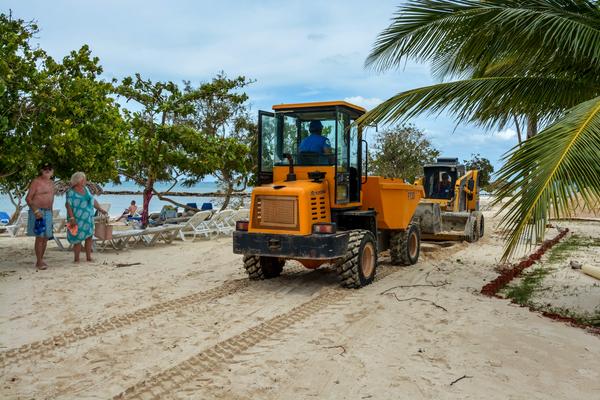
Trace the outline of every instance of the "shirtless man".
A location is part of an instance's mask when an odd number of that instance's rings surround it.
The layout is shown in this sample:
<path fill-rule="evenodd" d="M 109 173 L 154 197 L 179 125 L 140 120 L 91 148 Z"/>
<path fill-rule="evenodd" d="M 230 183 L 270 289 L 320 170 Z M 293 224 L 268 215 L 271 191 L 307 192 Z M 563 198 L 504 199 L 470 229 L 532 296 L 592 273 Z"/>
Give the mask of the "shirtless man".
<path fill-rule="evenodd" d="M 48 267 L 43 258 L 46 248 L 48 240 L 53 237 L 52 228 L 53 230 L 52 211 L 54 196 L 54 184 L 52 180 L 53 172 L 53 166 L 49 163 L 43 163 L 39 169 L 39 175 L 31 182 L 29 191 L 26 197 L 26 202 L 29 207 L 28 230 L 28 236 L 35 236 L 36 269 L 44 270 Z M 42 232 L 35 233 L 35 220 L 44 218 L 46 229 Z"/>

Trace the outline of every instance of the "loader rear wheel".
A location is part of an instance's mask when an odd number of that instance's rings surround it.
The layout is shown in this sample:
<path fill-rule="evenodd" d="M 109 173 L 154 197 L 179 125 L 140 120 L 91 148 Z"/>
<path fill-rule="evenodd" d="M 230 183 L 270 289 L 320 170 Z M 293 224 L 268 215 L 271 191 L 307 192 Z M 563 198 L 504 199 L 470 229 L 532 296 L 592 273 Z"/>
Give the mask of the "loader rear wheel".
<path fill-rule="evenodd" d="M 255 280 L 260 280 L 273 278 L 279 276 L 282 271 L 286 260 L 275 257 L 269 257 L 249 255 L 244 255 L 244 267 L 249 276 L 250 279 Z"/>
<path fill-rule="evenodd" d="M 417 262 L 420 254 L 420 230 L 418 224 L 411 223 L 406 230 L 394 232 L 391 237 L 390 242 L 390 249 L 391 263 L 394 265 L 412 265 Z"/>
<path fill-rule="evenodd" d="M 377 263 L 377 249 L 375 239 L 372 233 L 367 230 L 354 230 L 348 232 L 349 238 L 346 254 L 335 263 L 335 268 L 342 286 L 348 288 L 358 288 L 370 284 L 374 279 L 376 273 Z"/>

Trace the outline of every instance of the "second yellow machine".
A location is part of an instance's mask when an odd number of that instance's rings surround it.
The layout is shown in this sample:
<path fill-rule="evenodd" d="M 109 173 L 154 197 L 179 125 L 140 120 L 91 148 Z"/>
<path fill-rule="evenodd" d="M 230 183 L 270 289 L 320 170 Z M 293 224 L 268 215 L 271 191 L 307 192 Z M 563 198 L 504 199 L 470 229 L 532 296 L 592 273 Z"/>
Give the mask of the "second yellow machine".
<path fill-rule="evenodd" d="M 423 187 L 397 180 L 368 175 L 368 165 L 362 161 L 367 148 L 360 129 L 353 122 L 365 112 L 363 108 L 342 101 L 276 105 L 271 112 L 259 112 L 258 160 L 259 184 L 252 193 L 249 221 L 237 221 L 233 239 L 233 248 L 235 253 L 244 255 L 244 265 L 250 279 L 263 279 L 279 276 L 287 260 L 295 260 L 312 269 L 326 263 L 334 265 L 342 285 L 351 288 L 361 287 L 372 282 L 376 274 L 378 253 L 389 248 L 393 264 L 411 265 L 417 262 L 420 250 L 420 229 L 412 220 L 421 198 L 425 196 Z"/>

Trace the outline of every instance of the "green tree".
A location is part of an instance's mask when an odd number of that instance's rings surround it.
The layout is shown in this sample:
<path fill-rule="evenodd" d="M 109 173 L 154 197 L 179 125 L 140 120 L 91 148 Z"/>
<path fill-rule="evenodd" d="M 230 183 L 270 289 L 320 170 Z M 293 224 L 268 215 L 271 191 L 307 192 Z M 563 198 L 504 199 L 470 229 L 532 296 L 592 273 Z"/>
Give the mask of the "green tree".
<path fill-rule="evenodd" d="M 231 79 L 221 72 L 209 82 L 200 84 L 198 88 L 194 88 L 190 83 L 186 82 L 186 93 L 197 93 L 193 113 L 189 119 L 195 128 L 204 134 L 213 138 L 211 141 L 220 148 L 221 154 L 217 159 L 212 173 L 218 180 L 218 184 L 225 194 L 222 210 L 227 207 L 234 192 L 245 191 L 248 184 L 253 181 L 253 172 L 257 163 L 255 156 L 250 154 L 250 148 L 255 148 L 256 144 L 257 128 L 256 124 L 249 115 L 248 95 L 242 91 L 253 82 L 242 76 Z"/>
<path fill-rule="evenodd" d="M 435 160 L 439 153 L 433 146 L 425 136 L 424 132 L 413 125 L 401 125 L 383 130 L 377 137 L 372 158 L 370 162 L 372 170 L 374 174 L 392 178 L 402 178 L 408 181 L 413 182 L 415 178 L 423 173 L 423 165 Z"/>
<path fill-rule="evenodd" d="M 508 232 L 504 258 L 509 257 L 521 243 L 543 238 L 546 224 L 551 210 L 555 216 L 568 215 L 574 202 L 580 201 L 592 208 L 600 195 L 600 10 L 598 1 L 574 0 L 549 1 L 533 0 L 453 1 L 447 0 L 414 0 L 401 7 L 389 26 L 379 35 L 366 65 L 382 70 L 399 67 L 409 58 L 432 64 L 435 75 L 450 81 L 399 93 L 371 110 L 358 122 L 363 123 L 402 121 L 423 112 L 436 113 L 447 110 L 455 114 L 458 122 L 470 122 L 486 127 L 503 127 L 515 120 L 527 122 L 529 138 L 511 151 L 498 174 L 498 180 L 505 183 L 496 193 L 498 202 L 508 197 L 501 224 Z M 539 125 L 543 128 L 536 136 Z"/>
<path fill-rule="evenodd" d="M 180 183 L 188 187 L 198 182 L 207 174 L 213 172 L 218 158 L 216 143 L 210 136 L 202 134 L 191 125 L 190 120 L 195 111 L 195 103 L 201 94 L 196 90 L 183 90 L 172 82 L 154 82 L 142 79 L 138 73 L 133 77 L 126 77 L 117 89 L 118 93 L 128 101 L 136 101 L 139 111 L 124 110 L 124 115 L 129 127 L 129 135 L 123 150 L 118 171 L 127 178 L 144 187 L 143 194 L 143 202 L 142 225 L 147 226 L 149 206 L 153 194 L 180 206 L 185 206 L 166 198 L 153 187 L 158 182 L 168 182 L 172 184 L 171 188 Z"/>
<path fill-rule="evenodd" d="M 15 217 L 21 209 L 23 196 L 40 163 L 47 160 L 55 165 L 55 176 L 66 180 L 77 170 L 85 171 L 89 178 L 100 183 L 117 178 L 116 159 L 124 128 L 117 104 L 112 97 L 113 89 L 112 84 L 99 79 L 102 70 L 97 57 L 93 57 L 88 47 L 83 45 L 78 51 L 73 51 L 59 62 L 48 56 L 42 49 L 32 47 L 31 42 L 38 30 L 35 24 L 13 19 L 10 15 L 0 14 L 0 79 L 3 89 L 0 99 L 0 161 L 0 191 L 8 194 L 16 208 Z"/>
<path fill-rule="evenodd" d="M 472 154 L 470 160 L 464 160 L 464 164 L 467 171 L 475 169 L 479 171 L 479 184 L 481 188 L 487 191 L 491 191 L 490 190 L 491 177 L 494 171 L 494 168 L 489 159 L 483 157 L 479 153 L 475 154 Z"/>

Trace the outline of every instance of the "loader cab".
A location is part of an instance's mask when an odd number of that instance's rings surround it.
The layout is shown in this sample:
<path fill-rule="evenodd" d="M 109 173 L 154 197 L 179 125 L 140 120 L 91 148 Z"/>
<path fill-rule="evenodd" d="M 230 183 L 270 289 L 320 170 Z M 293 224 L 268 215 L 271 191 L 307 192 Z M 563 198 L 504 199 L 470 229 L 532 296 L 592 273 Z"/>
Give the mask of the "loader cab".
<path fill-rule="evenodd" d="M 362 164 L 362 130 L 352 123 L 366 111 L 362 108 L 343 101 L 328 102 L 293 104 L 284 104 L 273 106 L 273 112 L 259 111 L 258 132 L 259 184 L 268 184 L 287 180 L 291 161 L 294 167 L 294 179 L 303 180 L 318 179 L 319 173 L 325 174 L 321 177 L 329 182 L 329 187 L 333 189 L 331 203 L 332 208 L 345 208 L 359 205 L 361 200 Z M 324 151 L 320 146 L 300 146 L 305 139 L 317 143 L 326 142 L 328 149 Z M 315 133 L 314 126 L 321 126 L 320 134 L 322 138 L 306 138 Z M 305 151 L 308 147 L 313 151 Z"/>
<path fill-rule="evenodd" d="M 423 184 L 427 199 L 439 199 L 450 200 L 455 196 L 454 189 L 455 185 L 458 179 L 465 175 L 465 166 L 458 163 L 458 158 L 438 158 L 435 163 L 424 165 L 424 172 Z M 443 190 L 443 178 L 446 174 L 449 179 L 450 191 Z"/>

